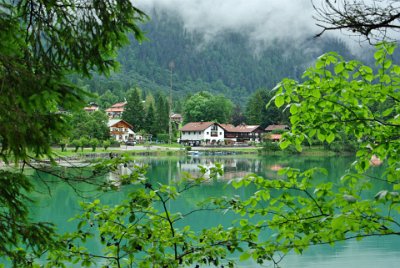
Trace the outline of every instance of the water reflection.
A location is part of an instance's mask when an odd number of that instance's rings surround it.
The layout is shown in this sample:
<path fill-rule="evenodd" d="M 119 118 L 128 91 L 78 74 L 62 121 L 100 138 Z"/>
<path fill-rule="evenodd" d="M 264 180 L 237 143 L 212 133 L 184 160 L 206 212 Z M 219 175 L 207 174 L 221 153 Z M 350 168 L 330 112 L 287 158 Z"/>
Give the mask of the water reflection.
<path fill-rule="evenodd" d="M 196 176 L 200 174 L 199 165 L 211 167 L 217 163 L 221 164 L 225 174 L 217 180 L 203 185 L 182 194 L 178 200 L 170 203 L 170 210 L 185 213 L 193 209 L 197 203 L 211 196 L 227 196 L 240 195 L 246 198 L 256 190 L 251 187 L 236 189 L 227 184 L 228 180 L 240 178 L 248 174 L 253 173 L 267 178 L 274 179 L 279 177 L 278 170 L 285 167 L 290 166 L 304 170 L 310 168 L 319 166 L 329 170 L 329 176 L 319 179 L 323 180 L 338 181 L 346 169 L 350 168 L 353 159 L 348 157 L 301 157 L 295 156 L 291 157 L 271 156 L 266 157 L 248 156 L 231 156 L 227 157 L 217 156 L 200 156 L 196 157 L 187 157 L 143 158 L 135 160 L 135 164 L 147 164 L 149 168 L 146 176 L 155 182 L 170 183 L 178 179 L 186 172 Z M 400 244 L 398 238 L 392 237 L 384 238 L 369 238 L 360 242 L 352 241 L 337 244 L 333 247 L 327 246 L 321 246 L 313 247 L 301 256 L 290 254 L 283 259 L 282 267 L 344 267 L 365 268 L 381 266 L 386 267 L 397 267 L 400 260 Z M 81 212 L 77 202 L 83 199 L 75 194 L 71 188 L 64 184 L 53 184 L 52 189 L 52 196 L 38 192 L 34 196 L 38 203 L 33 212 L 35 219 L 52 221 L 56 223 L 60 232 L 70 231 L 76 228 L 76 222 L 68 222 L 68 219 Z M 214 212 L 201 212 L 186 218 L 180 222 L 181 226 L 190 225 L 194 231 L 221 224 L 228 228 L 237 217 L 232 214 L 225 214 Z M 121 202 L 126 196 L 127 188 L 121 187 L 119 191 L 110 193 L 102 194 L 101 198 L 103 203 L 114 204 Z M 240 267 L 259 267 L 251 261 L 240 265 Z M 385 185 L 381 182 L 372 184 L 376 190 L 382 189 Z M 93 242 L 91 246 L 93 250 L 100 250 L 100 245 Z M 128 174 L 127 167 L 121 166 L 119 172 Z M 87 192 L 92 192 L 94 187 L 86 186 L 81 187 L 87 187 Z M 373 170 L 379 172 L 381 166 Z"/>

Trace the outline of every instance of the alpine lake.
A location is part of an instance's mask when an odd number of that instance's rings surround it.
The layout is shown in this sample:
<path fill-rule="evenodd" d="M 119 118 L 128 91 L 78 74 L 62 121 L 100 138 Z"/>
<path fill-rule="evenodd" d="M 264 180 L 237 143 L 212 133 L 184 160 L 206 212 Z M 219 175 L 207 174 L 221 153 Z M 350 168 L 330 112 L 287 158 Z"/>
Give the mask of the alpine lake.
<path fill-rule="evenodd" d="M 323 167 L 329 171 L 328 180 L 337 181 L 350 166 L 354 159 L 353 157 L 283 156 L 231 155 L 227 156 L 215 155 L 201 155 L 177 157 L 173 156 L 163 157 L 140 157 L 135 160 L 138 165 L 148 164 L 147 176 L 153 182 L 167 184 L 177 180 L 186 172 L 195 176 L 199 174 L 199 165 L 208 167 L 218 162 L 223 165 L 224 175 L 217 179 L 194 188 L 186 192 L 175 201 L 169 204 L 169 209 L 173 212 L 188 212 L 199 202 L 209 197 L 216 196 L 232 196 L 237 195 L 248 196 L 256 190 L 250 187 L 235 189 L 227 182 L 230 180 L 240 178 L 251 172 L 269 179 L 278 179 L 277 169 L 289 166 L 303 170 L 314 167 Z M 312 246 L 301 255 L 290 253 L 280 262 L 280 267 L 318 267 L 335 268 L 340 267 L 363 268 L 383 267 L 388 268 L 400 267 L 400 238 L 395 236 L 365 238 L 360 241 L 353 240 L 337 243 L 333 246 L 326 245 L 320 246 Z M 68 220 L 81 212 L 79 201 L 91 201 L 97 198 L 103 203 L 112 205 L 122 201 L 126 196 L 128 189 L 122 186 L 119 190 L 105 193 L 96 191 L 94 187 L 87 184 L 80 186 L 81 194 L 77 194 L 73 187 L 61 182 L 46 184 L 36 183 L 36 190 L 33 195 L 35 202 L 31 209 L 33 220 L 49 221 L 56 224 L 58 232 L 62 233 L 75 230 L 77 222 Z M 198 230 L 220 224 L 229 227 L 235 219 L 235 215 L 229 213 L 225 214 L 218 212 L 200 212 L 188 216 L 182 221 L 182 225 L 190 225 L 192 230 Z M 261 266 L 252 261 L 241 262 L 237 260 L 238 267 L 273 267 L 272 263 Z M 95 241 L 88 244 L 94 251 L 100 251 L 100 244 Z M 377 167 L 372 171 L 377 174 L 382 172 L 381 167 Z M 46 179 L 47 174 L 41 174 L 41 179 Z M 377 190 L 382 187 L 382 183 L 378 183 Z"/>

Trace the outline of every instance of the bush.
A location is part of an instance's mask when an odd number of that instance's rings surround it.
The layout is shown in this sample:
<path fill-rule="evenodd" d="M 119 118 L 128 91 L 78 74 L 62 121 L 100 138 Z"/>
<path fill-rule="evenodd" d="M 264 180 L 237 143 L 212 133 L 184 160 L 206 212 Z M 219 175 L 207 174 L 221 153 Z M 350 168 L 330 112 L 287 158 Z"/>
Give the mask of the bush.
<path fill-rule="evenodd" d="M 192 147 L 190 146 L 186 146 L 185 149 L 187 151 L 191 151 L 192 149 Z"/>
<path fill-rule="evenodd" d="M 95 138 L 91 139 L 90 139 L 89 143 L 92 148 L 93 153 L 96 149 L 96 148 L 99 144 L 99 140 Z"/>
<path fill-rule="evenodd" d="M 110 147 L 111 143 L 111 141 L 109 140 L 105 140 L 103 141 L 102 142 L 102 146 L 104 149 L 105 150 L 109 149 L 107 148 Z"/>
<path fill-rule="evenodd" d="M 158 141 L 162 143 L 168 143 L 169 141 L 169 134 L 157 134 L 157 136 L 156 136 Z"/>
<path fill-rule="evenodd" d="M 111 140 L 110 142 L 110 146 L 108 147 L 120 147 L 121 144 L 117 141 L 115 140 Z"/>
<path fill-rule="evenodd" d="M 263 151 L 268 152 L 274 152 L 279 151 L 281 150 L 279 146 L 279 143 L 277 142 L 273 142 L 269 140 L 266 140 L 263 144 Z"/>
<path fill-rule="evenodd" d="M 81 141 L 81 140 L 74 139 L 73 141 L 72 139 L 71 145 L 73 145 L 75 149 L 75 152 L 77 152 L 79 148 L 80 147 L 82 146 Z"/>

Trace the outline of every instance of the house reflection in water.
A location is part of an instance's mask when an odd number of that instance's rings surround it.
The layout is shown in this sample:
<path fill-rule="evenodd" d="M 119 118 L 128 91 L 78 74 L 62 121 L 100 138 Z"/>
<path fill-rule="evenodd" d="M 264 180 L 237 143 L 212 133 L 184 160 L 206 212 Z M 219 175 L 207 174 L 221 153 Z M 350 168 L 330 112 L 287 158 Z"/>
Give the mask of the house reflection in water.
<path fill-rule="evenodd" d="M 254 174 L 270 178 L 276 178 L 276 170 L 272 168 L 268 170 L 262 169 L 263 161 L 256 159 L 252 159 L 218 158 L 219 157 L 212 158 L 193 157 L 183 160 L 179 160 L 177 163 L 178 170 L 182 172 L 186 172 L 195 177 L 202 175 L 201 174 L 199 165 L 208 169 L 214 167 L 216 163 L 220 163 L 222 168 L 224 172 L 222 176 L 218 177 L 218 179 L 225 180 L 229 180 L 242 178 L 250 174 Z M 205 175 L 205 178 L 209 178 L 210 174 L 209 169 Z"/>

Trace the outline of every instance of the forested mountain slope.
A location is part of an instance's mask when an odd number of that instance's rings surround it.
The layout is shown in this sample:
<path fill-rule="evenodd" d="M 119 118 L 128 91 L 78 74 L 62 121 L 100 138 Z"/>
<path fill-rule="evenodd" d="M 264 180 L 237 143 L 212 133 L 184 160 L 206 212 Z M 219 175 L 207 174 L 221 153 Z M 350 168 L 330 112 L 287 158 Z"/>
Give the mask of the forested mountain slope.
<path fill-rule="evenodd" d="M 284 77 L 300 78 L 305 68 L 311 64 L 315 58 L 327 51 L 336 51 L 345 56 L 349 56 L 350 52 L 342 41 L 335 39 L 320 39 L 306 38 L 302 41 L 294 42 L 277 41 L 266 44 L 254 44 L 246 37 L 246 33 L 237 33 L 231 32 L 221 33 L 218 37 L 207 41 L 202 34 L 185 30 L 182 22 L 177 18 L 154 12 L 151 16 L 151 21 L 144 25 L 144 29 L 149 40 L 139 45 L 133 38 L 131 44 L 120 50 L 118 58 L 121 64 L 120 72 L 112 74 L 111 77 L 95 77 L 91 80 L 84 82 L 92 92 L 96 92 L 100 95 L 109 90 L 121 99 L 129 88 L 138 87 L 147 92 L 154 92 L 161 91 L 167 94 L 170 86 L 170 62 L 174 63 L 172 80 L 174 98 L 181 97 L 203 90 L 207 90 L 213 93 L 223 94 L 239 104 L 244 104 L 250 94 L 259 88 L 271 88 Z"/>

